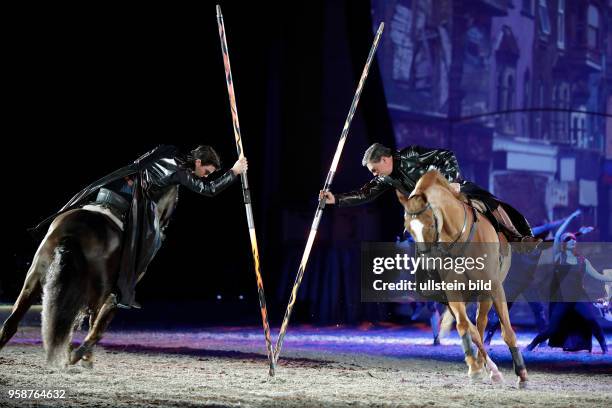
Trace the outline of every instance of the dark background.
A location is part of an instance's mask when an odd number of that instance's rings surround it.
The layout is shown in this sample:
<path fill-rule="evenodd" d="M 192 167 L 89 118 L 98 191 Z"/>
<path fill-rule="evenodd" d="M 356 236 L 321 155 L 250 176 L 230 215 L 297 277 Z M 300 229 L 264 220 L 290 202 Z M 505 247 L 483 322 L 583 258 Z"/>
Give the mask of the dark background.
<path fill-rule="evenodd" d="M 16 10 L 6 15 L 11 22 L 4 55 L 6 124 L 4 133 L 5 209 L 4 269 L 0 274 L 0 301 L 11 302 L 15 300 L 38 242 L 26 230 L 61 207 L 73 194 L 92 181 L 128 163 L 158 144 L 174 144 L 185 150 L 202 143 L 215 146 L 228 168 L 237 160 L 215 15 L 215 1 L 193 8 L 178 6 L 90 6 Z M 245 152 L 250 164 L 249 173 L 266 290 L 273 323 L 280 321 L 322 185 L 373 38 L 370 1 L 318 1 L 277 3 L 220 1 L 224 15 Z M 213 200 L 183 190 L 176 215 L 167 232 L 167 239 L 137 290 L 137 299 L 146 307 L 156 303 L 205 302 L 217 307 L 199 315 L 200 321 L 258 321 L 255 278 L 240 188 L 237 184 Z M 366 208 L 342 211 L 327 210 L 303 288 L 305 295 L 295 312 L 296 320 L 321 322 L 356 321 L 369 315 L 384 316 L 380 305 L 346 304 L 359 290 L 359 258 L 346 261 L 343 254 L 357 254 L 361 240 L 394 240 L 401 230 L 401 210 L 391 195 Z M 360 163 L 363 150 L 373 141 L 394 145 L 377 63 L 373 64 L 333 186 L 336 192 L 356 187 L 370 178 Z M 331 275 L 320 275 L 328 263 L 341 262 Z"/>

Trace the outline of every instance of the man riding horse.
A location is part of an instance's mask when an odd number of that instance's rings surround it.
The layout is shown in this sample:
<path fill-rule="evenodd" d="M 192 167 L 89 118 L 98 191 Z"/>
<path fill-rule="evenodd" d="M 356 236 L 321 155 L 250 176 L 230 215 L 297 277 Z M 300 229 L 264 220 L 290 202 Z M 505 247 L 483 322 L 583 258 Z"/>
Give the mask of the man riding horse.
<path fill-rule="evenodd" d="M 221 167 L 219 155 L 212 147 L 201 145 L 186 155 L 180 154 L 175 146 L 162 145 L 145 154 L 132 163 L 92 183 L 77 194 L 57 213 L 40 223 L 35 229 L 41 228 L 61 214 L 88 204 L 108 209 L 107 215 L 123 227 L 123 243 L 117 287 L 118 306 L 124 308 L 140 308 L 134 299 L 134 289 L 138 280 L 146 270 L 161 245 L 164 229 L 170 214 L 158 214 L 156 207 L 164 192 L 168 187 L 181 185 L 199 194 L 211 197 L 222 191 L 235 181 L 238 175 L 246 171 L 248 166 L 246 158 L 239 159 L 232 168 L 216 179 L 211 181 L 203 180 Z M 97 192 L 96 199 L 91 200 Z"/>
<path fill-rule="evenodd" d="M 376 142 L 365 151 L 362 163 L 375 177 L 358 190 L 341 194 L 334 194 L 330 192 L 323 192 L 327 204 L 335 204 L 341 207 L 367 203 L 375 199 L 386 191 L 393 188 L 408 196 L 414 189 L 421 176 L 430 170 L 436 169 L 450 182 L 452 187 L 461 192 L 479 206 L 490 220 L 497 230 L 505 235 L 509 242 L 537 243 L 541 241 L 534 238 L 529 223 L 516 209 L 501 201 L 492 194 L 473 183 L 462 178 L 460 174 L 458 162 L 453 152 L 443 149 L 431 149 L 415 145 L 406 148 L 399 151 L 395 151 Z"/>
<path fill-rule="evenodd" d="M 452 151 L 441 149 L 430 149 L 419 146 L 412 146 L 397 152 L 377 143 L 366 149 L 362 163 L 376 177 L 360 189 L 349 193 L 335 195 L 331 192 L 321 191 L 326 203 L 346 206 L 359 204 L 371 201 L 389 189 L 395 189 L 406 214 L 411 217 L 404 224 L 417 241 L 422 243 L 447 242 L 454 237 L 451 247 L 466 231 L 467 222 L 471 225 L 466 242 L 483 243 L 501 242 L 499 233 L 503 233 L 509 242 L 534 243 L 528 247 L 536 247 L 539 241 L 533 237 L 529 224 L 519 212 L 475 184 L 465 180 L 460 175 L 457 161 Z M 434 296 L 442 295 L 456 320 L 456 327 L 461 339 L 470 378 L 477 379 L 490 369 L 490 379 L 495 383 L 503 382 L 501 374 L 485 349 L 482 340 L 487 321 L 487 313 L 493 305 L 502 318 L 503 336 L 511 354 L 518 387 L 526 388 L 528 379 L 526 366 L 517 345 L 516 335 L 512 328 L 505 299 L 503 283 L 508 271 L 511 251 L 504 255 L 500 247 L 491 245 L 484 247 L 470 247 L 489 261 L 481 272 L 469 276 L 446 268 L 436 270 L 439 279 L 448 282 L 452 279 L 461 277 L 465 285 L 465 280 L 488 281 L 492 288 L 477 292 L 478 307 L 476 326 L 467 317 L 465 295 L 472 296 L 472 292 L 444 290 Z M 477 228 L 479 216 L 474 208 L 479 209 L 490 221 Z M 472 211 L 466 211 L 467 203 L 459 196 L 460 192 L 471 201 Z M 478 355 L 473 354 L 472 341 L 477 345 Z M 434 209 L 441 212 L 440 220 L 434 214 Z M 472 259 L 476 258 L 476 254 L 470 251 Z M 463 213 L 463 229 L 461 225 L 461 213 Z M 469 250 L 464 246 L 461 253 Z M 425 237 L 424 230 L 430 232 Z"/>

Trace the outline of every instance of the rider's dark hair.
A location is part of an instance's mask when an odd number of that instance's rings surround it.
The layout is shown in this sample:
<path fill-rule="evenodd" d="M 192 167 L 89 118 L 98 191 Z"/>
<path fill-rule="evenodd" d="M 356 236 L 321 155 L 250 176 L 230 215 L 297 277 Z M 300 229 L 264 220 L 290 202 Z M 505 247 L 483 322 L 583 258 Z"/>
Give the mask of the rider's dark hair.
<path fill-rule="evenodd" d="M 365 151 L 362 162 L 362 166 L 366 166 L 368 162 L 374 163 L 378 163 L 382 157 L 388 157 L 392 156 L 392 149 L 389 148 L 379 143 L 374 143 Z"/>
<path fill-rule="evenodd" d="M 218 169 L 221 167 L 221 162 L 220 158 L 218 154 L 211 146 L 205 145 L 199 145 L 188 154 L 186 158 L 185 167 L 188 167 L 192 169 L 195 165 L 195 161 L 199 159 L 201 161 L 201 165 L 211 165 Z"/>

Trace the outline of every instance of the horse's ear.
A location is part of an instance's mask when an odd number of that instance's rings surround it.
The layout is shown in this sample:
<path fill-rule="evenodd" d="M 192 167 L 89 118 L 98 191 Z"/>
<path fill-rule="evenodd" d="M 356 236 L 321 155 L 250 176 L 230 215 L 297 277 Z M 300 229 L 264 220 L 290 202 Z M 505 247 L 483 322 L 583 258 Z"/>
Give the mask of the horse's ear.
<path fill-rule="evenodd" d="M 417 211 L 426 205 L 427 205 L 427 200 L 424 194 L 420 193 L 416 193 L 416 194 L 413 193 L 407 201 L 407 208 L 409 208 L 411 212 L 412 211 Z"/>
<path fill-rule="evenodd" d="M 419 198 L 425 203 L 427 203 L 427 198 L 423 193 L 421 190 L 417 191 L 416 189 L 410 194 L 409 199 L 414 199 Z"/>

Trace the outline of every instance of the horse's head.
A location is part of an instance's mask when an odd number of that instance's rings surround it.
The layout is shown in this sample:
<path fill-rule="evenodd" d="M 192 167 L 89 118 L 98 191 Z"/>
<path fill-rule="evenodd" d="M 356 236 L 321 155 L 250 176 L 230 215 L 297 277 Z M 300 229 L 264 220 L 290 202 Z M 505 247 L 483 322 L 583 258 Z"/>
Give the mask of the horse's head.
<path fill-rule="evenodd" d="M 421 176 L 409 198 L 397 190 L 397 196 L 405 211 L 405 228 L 413 237 L 417 243 L 434 243 L 440 241 L 443 224 L 443 217 L 438 207 L 444 206 L 447 203 L 456 200 L 464 200 L 463 195 L 454 191 L 451 187 L 449 182 L 436 170 L 431 170 Z"/>
<path fill-rule="evenodd" d="M 451 242 L 457 239 L 457 234 L 463 234 L 467 218 L 465 206 L 461 203 L 467 201 L 466 197 L 453 189 L 448 181 L 436 170 L 431 170 L 424 174 L 417 183 L 409 198 L 398 192 L 398 197 L 405 210 L 405 227 L 411 234 L 417 243 Z"/>
<path fill-rule="evenodd" d="M 398 191 L 397 195 L 404 208 L 405 215 L 404 220 L 405 229 L 409 232 L 417 243 L 436 243 L 439 239 L 440 223 L 433 207 L 425 195 L 421 193 L 413 194 L 409 197 L 407 197 Z"/>

